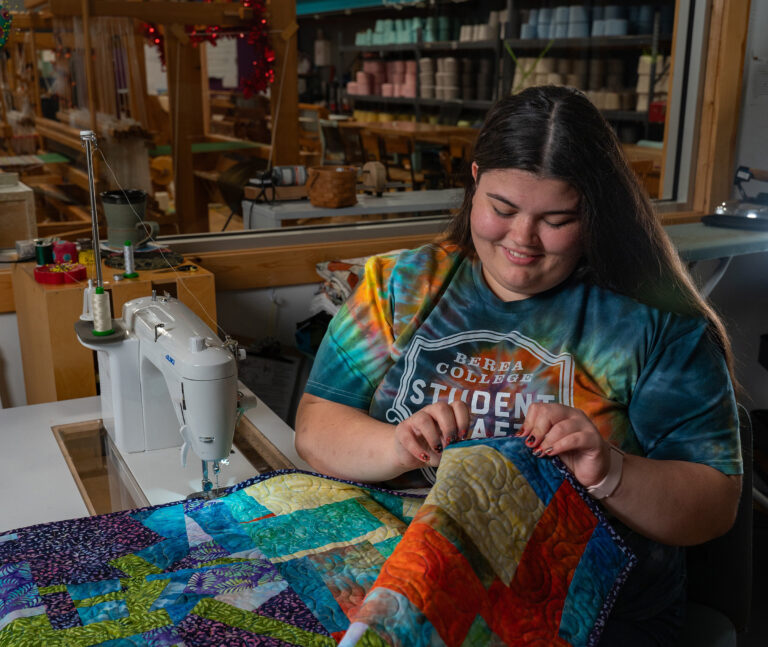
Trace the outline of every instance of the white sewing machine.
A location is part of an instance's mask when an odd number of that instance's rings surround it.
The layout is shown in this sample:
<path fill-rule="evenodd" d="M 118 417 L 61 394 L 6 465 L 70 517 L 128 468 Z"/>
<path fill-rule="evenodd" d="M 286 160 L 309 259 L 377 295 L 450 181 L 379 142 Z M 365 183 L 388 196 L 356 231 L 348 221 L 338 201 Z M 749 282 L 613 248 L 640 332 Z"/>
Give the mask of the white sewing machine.
<path fill-rule="evenodd" d="M 97 351 L 101 392 L 102 419 L 110 438 L 130 467 L 129 457 L 138 453 L 162 454 L 161 470 L 174 470 L 164 450 L 181 446 L 181 465 L 184 470 L 189 449 L 203 461 L 203 491 L 211 490 L 212 484 L 208 476 L 208 463 L 212 462 L 218 486 L 219 465 L 234 456 L 232 444 L 238 413 L 238 388 L 235 349 L 226 346 L 206 324 L 185 305 L 172 297 L 153 296 L 131 300 L 123 305 L 123 319 L 113 319 L 115 334 L 101 337 L 93 335 L 86 320 L 75 325 L 82 345 Z M 233 483 L 255 474 L 250 465 L 238 468 Z"/>

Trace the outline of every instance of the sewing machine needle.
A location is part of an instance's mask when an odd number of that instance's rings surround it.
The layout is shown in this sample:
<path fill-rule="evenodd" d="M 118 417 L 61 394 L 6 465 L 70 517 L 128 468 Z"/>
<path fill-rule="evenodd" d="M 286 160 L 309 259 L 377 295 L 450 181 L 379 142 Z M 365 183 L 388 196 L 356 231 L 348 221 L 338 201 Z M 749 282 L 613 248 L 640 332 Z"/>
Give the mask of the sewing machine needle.
<path fill-rule="evenodd" d="M 203 492 L 209 492 L 212 488 L 212 483 L 208 476 L 208 466 L 207 461 L 203 460 L 202 463 L 202 486 Z"/>

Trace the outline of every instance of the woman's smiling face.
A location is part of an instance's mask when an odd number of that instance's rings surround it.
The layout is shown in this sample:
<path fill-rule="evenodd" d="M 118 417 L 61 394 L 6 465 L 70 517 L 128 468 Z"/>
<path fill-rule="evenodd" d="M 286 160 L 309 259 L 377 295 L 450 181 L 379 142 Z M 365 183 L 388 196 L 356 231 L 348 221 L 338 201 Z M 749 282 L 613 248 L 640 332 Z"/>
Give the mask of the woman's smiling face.
<path fill-rule="evenodd" d="M 473 244 L 482 264 L 484 278 L 493 292 L 504 301 L 521 300 L 554 287 L 570 276 L 582 257 L 580 196 L 577 190 L 564 181 L 541 177 L 529 172 L 515 169 L 485 171 L 477 182 L 477 165 L 473 164 L 472 170 L 477 184 L 473 200 L 470 222 Z"/>

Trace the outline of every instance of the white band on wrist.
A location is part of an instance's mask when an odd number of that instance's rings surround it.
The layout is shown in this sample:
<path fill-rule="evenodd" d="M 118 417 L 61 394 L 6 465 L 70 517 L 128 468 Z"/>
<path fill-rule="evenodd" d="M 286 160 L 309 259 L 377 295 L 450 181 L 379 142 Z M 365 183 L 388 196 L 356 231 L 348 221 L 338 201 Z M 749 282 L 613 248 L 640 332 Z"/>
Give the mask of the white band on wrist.
<path fill-rule="evenodd" d="M 599 500 L 609 497 L 614 493 L 620 482 L 622 475 L 623 461 L 624 453 L 617 447 L 610 445 L 609 469 L 605 477 L 599 483 L 587 487 L 587 491 L 592 498 Z"/>

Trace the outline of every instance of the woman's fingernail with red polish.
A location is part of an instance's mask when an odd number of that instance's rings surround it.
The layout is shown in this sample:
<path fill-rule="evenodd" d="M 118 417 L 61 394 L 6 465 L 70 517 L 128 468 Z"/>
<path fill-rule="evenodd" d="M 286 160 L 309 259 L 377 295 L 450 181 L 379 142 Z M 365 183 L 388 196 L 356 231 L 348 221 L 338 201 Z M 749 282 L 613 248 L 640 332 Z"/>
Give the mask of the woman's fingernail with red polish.
<path fill-rule="evenodd" d="M 420 453 L 420 458 L 423 462 L 427 462 L 429 461 L 429 457 L 426 453 L 422 453 L 421 455 Z"/>
<path fill-rule="evenodd" d="M 441 453 L 443 451 L 443 447 L 442 444 L 437 444 L 434 449 L 437 453 Z"/>
<path fill-rule="evenodd" d="M 537 439 L 533 436 L 529 436 L 525 441 L 527 445 L 531 446 L 535 444 L 536 440 Z"/>
<path fill-rule="evenodd" d="M 539 457 L 543 454 L 543 450 L 540 448 L 537 449 L 533 451 L 533 453 L 534 456 Z"/>

